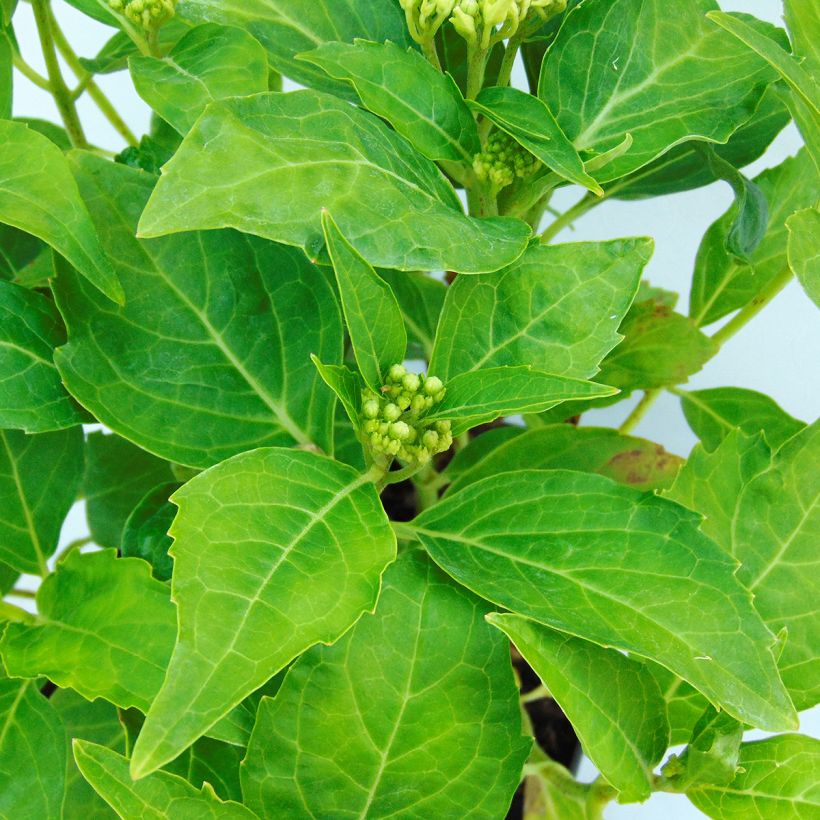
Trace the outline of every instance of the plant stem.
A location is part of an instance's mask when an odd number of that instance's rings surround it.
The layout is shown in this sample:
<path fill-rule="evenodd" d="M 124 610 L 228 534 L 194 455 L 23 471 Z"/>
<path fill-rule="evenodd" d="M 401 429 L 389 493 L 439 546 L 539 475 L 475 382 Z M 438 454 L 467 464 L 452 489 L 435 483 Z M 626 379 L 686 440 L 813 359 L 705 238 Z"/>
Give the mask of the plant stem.
<path fill-rule="evenodd" d="M 8 594 L 15 597 L 34 600 L 36 597 L 36 592 L 34 591 L 19 588 L 15 588 Z"/>
<path fill-rule="evenodd" d="M 534 701 L 551 697 L 551 695 L 547 688 L 542 684 L 534 689 L 524 694 L 522 694 L 520 698 L 521 702 L 525 704 Z"/>
<path fill-rule="evenodd" d="M 85 69 L 60 28 L 50 8 L 49 15 L 54 41 L 60 53 L 76 76 L 80 84 L 79 91 L 86 90 L 89 95 L 112 126 L 126 141 L 130 145 L 137 145 L 138 140 L 116 110 L 113 105 L 94 80 L 92 74 Z"/>
<path fill-rule="evenodd" d="M 587 193 L 581 200 L 555 220 L 548 227 L 541 235 L 541 242 L 547 244 L 559 233 L 593 208 L 603 200 L 591 193 Z"/>
<path fill-rule="evenodd" d="M 486 51 L 477 44 L 468 45 L 468 69 L 465 99 L 475 99 L 483 86 L 486 63 Z"/>
<path fill-rule="evenodd" d="M 60 68 L 54 42 L 54 34 L 51 23 L 49 0 L 31 0 L 36 25 L 47 70 L 49 86 L 70 141 L 74 147 L 85 148 L 88 144 L 71 93 L 65 83 Z"/>
<path fill-rule="evenodd" d="M 442 67 L 438 55 L 435 44 L 434 38 L 430 38 L 424 40 L 421 44 L 422 51 L 424 55 L 428 60 L 438 71 L 442 71 Z"/>
<path fill-rule="evenodd" d="M 398 540 L 413 541 L 417 540 L 416 531 L 415 527 L 405 522 L 390 521 L 391 526 Z"/>
<path fill-rule="evenodd" d="M 650 408 L 658 398 L 662 391 L 659 389 L 652 389 L 645 392 L 643 397 L 618 429 L 618 432 L 624 435 L 630 434 L 644 417 Z"/>
<path fill-rule="evenodd" d="M 523 41 L 522 37 L 516 34 L 508 41 L 500 67 L 496 85 L 502 87 L 510 84 L 511 76 L 517 54 Z"/>
<path fill-rule="evenodd" d="M 51 93 L 51 86 L 48 80 L 41 75 L 26 62 L 16 50 L 13 54 L 13 64 L 15 68 L 33 84 L 50 93 Z"/>

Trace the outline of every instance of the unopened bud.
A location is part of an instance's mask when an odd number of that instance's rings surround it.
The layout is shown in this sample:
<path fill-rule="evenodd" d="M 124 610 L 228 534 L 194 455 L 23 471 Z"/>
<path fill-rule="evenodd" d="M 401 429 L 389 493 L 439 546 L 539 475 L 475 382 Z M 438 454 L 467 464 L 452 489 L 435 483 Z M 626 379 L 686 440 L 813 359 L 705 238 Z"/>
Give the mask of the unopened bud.
<path fill-rule="evenodd" d="M 410 435 L 410 427 L 406 422 L 400 421 L 390 424 L 389 433 L 390 437 L 396 439 L 403 441 L 408 439 Z"/>
<path fill-rule="evenodd" d="M 440 379 L 436 377 L 429 377 L 425 380 L 424 387 L 424 392 L 432 396 L 440 392 L 444 389 L 444 385 Z"/>
<path fill-rule="evenodd" d="M 425 447 L 432 451 L 435 451 L 439 444 L 439 437 L 438 433 L 432 430 L 427 430 L 422 437 L 422 442 Z"/>
<path fill-rule="evenodd" d="M 379 400 L 371 399 L 364 402 L 363 407 L 363 413 L 366 418 L 371 419 L 375 419 L 379 413 Z"/>
<path fill-rule="evenodd" d="M 399 364 L 394 364 L 390 369 L 388 375 L 390 379 L 395 382 L 400 382 L 407 372 L 403 365 Z"/>
<path fill-rule="evenodd" d="M 395 403 L 389 403 L 384 407 L 383 416 L 388 422 L 392 422 L 398 420 L 402 411 Z"/>
<path fill-rule="evenodd" d="M 403 377 L 402 382 L 403 385 L 406 390 L 412 393 L 417 392 L 420 386 L 420 379 L 418 375 L 413 373 L 408 373 Z"/>

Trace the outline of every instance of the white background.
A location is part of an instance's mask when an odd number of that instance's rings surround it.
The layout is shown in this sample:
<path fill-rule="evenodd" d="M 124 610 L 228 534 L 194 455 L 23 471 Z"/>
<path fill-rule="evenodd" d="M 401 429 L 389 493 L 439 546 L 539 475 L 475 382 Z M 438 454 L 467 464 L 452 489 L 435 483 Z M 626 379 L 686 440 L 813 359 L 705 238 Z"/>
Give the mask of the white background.
<path fill-rule="evenodd" d="M 771 395 L 790 414 L 810 422 L 820 415 L 818 367 L 820 360 L 820 324 L 816 310 L 797 283 L 790 284 L 767 309 L 725 345 L 719 355 L 689 381 L 692 388 L 735 386 L 750 388 Z M 696 251 L 704 231 L 731 203 L 731 193 L 727 185 L 719 183 L 690 192 L 635 202 L 608 202 L 579 221 L 574 230 L 565 230 L 558 239 L 565 241 L 606 239 L 643 234 L 654 237 L 657 249 L 645 275 L 652 283 L 681 293 L 680 308 L 685 310 Z M 683 419 L 676 397 L 664 394 L 634 432 L 663 444 L 670 450 L 685 456 L 696 441 Z M 54 9 L 77 53 L 92 57 L 113 32 L 58 0 Z M 703 817 L 684 797 L 658 794 L 641 806 L 610 806 L 605 813 L 607 819 L 632 818 L 649 820 Z M 136 134 L 146 131 L 150 113 L 134 91 L 127 73 L 99 77 L 99 83 Z M 50 96 L 16 73 L 14 115 L 58 120 Z M 87 132 L 99 146 L 118 151 L 125 145 L 85 95 L 77 106 Z M 22 2 L 15 17 L 15 28 L 24 57 L 39 71 L 44 72 L 29 6 Z M 802 141 L 792 125 L 776 141 L 764 157 L 745 172 L 751 177 L 797 151 Z M 723 0 L 723 10 L 748 12 L 781 24 L 780 0 Z M 618 426 L 638 397 L 615 407 L 590 412 L 584 423 Z M 87 533 L 81 505 L 77 505 L 67 521 L 61 541 L 65 543 Z M 802 732 L 820 735 L 820 710 L 802 716 Z M 579 198 L 580 191 L 566 188 L 552 204 L 563 210 Z M 581 780 L 593 779 L 596 771 L 586 759 L 580 769 Z"/>

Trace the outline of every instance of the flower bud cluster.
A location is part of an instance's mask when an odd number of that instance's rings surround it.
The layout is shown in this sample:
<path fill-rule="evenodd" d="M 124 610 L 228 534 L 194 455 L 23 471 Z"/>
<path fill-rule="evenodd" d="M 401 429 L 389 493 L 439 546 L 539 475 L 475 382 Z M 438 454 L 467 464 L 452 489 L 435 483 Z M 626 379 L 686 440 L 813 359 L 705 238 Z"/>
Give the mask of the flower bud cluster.
<path fill-rule="evenodd" d="M 485 49 L 499 41 L 513 36 L 525 22 L 535 19 L 540 23 L 552 16 L 565 10 L 567 0 L 456 0 L 453 7 L 451 20 L 458 33 L 470 43 L 478 44 Z"/>
<path fill-rule="evenodd" d="M 147 32 L 155 31 L 175 15 L 176 0 L 108 0 L 108 4 L 111 9 L 126 18 Z"/>
<path fill-rule="evenodd" d="M 479 180 L 489 182 L 496 191 L 512 184 L 516 177 L 523 179 L 531 175 L 541 167 L 540 161 L 505 132 L 496 129 L 490 135 L 483 151 L 475 156 L 473 166 L 476 176 Z"/>
<path fill-rule="evenodd" d="M 409 31 L 414 40 L 420 43 L 430 42 L 440 27 L 450 16 L 458 0 L 399 0 L 401 6 L 404 11 Z"/>
<path fill-rule="evenodd" d="M 425 415 L 445 397 L 445 387 L 439 378 L 422 374 L 409 373 L 400 363 L 390 368 L 387 380 L 379 394 L 369 389 L 362 390 L 361 428 L 367 443 L 374 454 L 398 458 L 409 464 L 425 465 L 436 454 L 447 450 L 452 444 L 451 425 L 450 421 L 425 421 Z"/>

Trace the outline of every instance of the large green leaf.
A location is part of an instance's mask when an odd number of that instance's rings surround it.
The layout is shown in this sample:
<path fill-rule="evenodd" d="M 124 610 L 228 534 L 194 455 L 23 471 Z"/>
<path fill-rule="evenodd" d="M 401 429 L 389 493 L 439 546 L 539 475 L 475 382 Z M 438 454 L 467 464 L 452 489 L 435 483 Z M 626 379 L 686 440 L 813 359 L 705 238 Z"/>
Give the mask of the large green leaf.
<path fill-rule="evenodd" d="M 96 288 L 116 302 L 123 303 L 123 290 L 103 248 L 62 153 L 51 141 L 19 122 L 0 120 L 0 144 L 4 145 L 0 159 L 0 221 L 34 235 L 49 244 L 64 257 Z"/>
<path fill-rule="evenodd" d="M 172 528 L 174 568 L 172 590 L 178 608 L 179 634 L 165 681 L 150 710 L 134 752 L 131 771 L 142 777 L 170 760 L 210 728 L 221 717 L 313 643 L 336 641 L 366 610 L 374 608 L 384 568 L 395 556 L 396 541 L 372 483 L 348 467 L 313 453 L 265 447 L 235 457 L 192 479 L 172 497 L 180 509 Z"/>
<path fill-rule="evenodd" d="M 405 360 L 407 337 L 400 308 L 391 288 L 356 251 L 341 232 L 329 212 L 322 212 L 322 222 L 326 245 L 332 262 L 339 290 L 342 307 L 354 354 L 363 378 L 373 391 L 378 391 L 385 384 L 390 367 Z"/>
<path fill-rule="evenodd" d="M 809 297 L 820 307 L 820 211 L 816 207 L 798 211 L 787 220 L 788 240 L 787 251 L 789 264 Z"/>
<path fill-rule="evenodd" d="M 352 84 L 365 107 L 385 119 L 421 153 L 432 160 L 453 160 L 472 165 L 474 157 L 481 149 L 476 122 L 451 76 L 440 73 L 419 52 L 412 49 L 406 50 L 390 42 L 382 44 L 359 40 L 353 45 L 336 42 L 328 43 L 313 51 L 302 54 L 300 58 L 319 67 L 332 77 Z"/>
<path fill-rule="evenodd" d="M 753 816 L 783 820 L 809 820 L 820 815 L 820 789 L 818 785 L 817 772 L 820 765 L 820 740 L 802 735 L 788 734 L 741 744 L 738 775 L 727 786 L 708 786 L 691 790 L 687 795 L 696 807 L 715 820 L 747 820 Z"/>
<path fill-rule="evenodd" d="M 491 87 L 483 90 L 471 105 L 535 156 L 547 167 L 569 181 L 583 186 L 600 195 L 603 191 L 597 182 L 585 171 L 583 162 L 575 148 L 561 129 L 546 104 L 538 98 L 511 87 Z"/>
<path fill-rule="evenodd" d="M 737 576 L 755 594 L 755 606 L 771 630 L 776 633 L 785 627 L 789 632 L 779 662 L 782 675 L 798 709 L 807 708 L 820 701 L 820 619 L 818 615 L 817 574 L 820 564 L 817 551 L 820 535 L 820 423 L 815 422 L 786 443 L 775 455 L 770 469 L 759 475 L 743 489 L 732 530 L 732 553 L 742 563 Z"/>
<path fill-rule="evenodd" d="M 803 58 L 802 67 L 816 82 L 820 77 L 820 3 L 816 0 L 784 0 L 784 12 L 785 20 L 792 38 L 795 55 L 799 58 Z"/>
<path fill-rule="evenodd" d="M 445 474 L 454 476 L 447 493 L 455 492 L 477 481 L 499 473 L 523 469 L 567 469 L 598 473 L 641 490 L 654 489 L 670 485 L 684 461 L 657 444 L 643 439 L 620 435 L 617 431 L 607 428 L 577 427 L 571 424 L 560 423 L 530 430 L 520 429 L 496 442 L 491 432 L 475 439 L 466 449 L 459 451 Z"/>
<path fill-rule="evenodd" d="M 31 435 L 16 431 L 0 430 L 0 560 L 20 572 L 44 575 L 48 572 L 46 562 L 55 550 L 63 522 L 76 497 L 83 471 L 83 433 L 79 426 L 67 430 Z"/>
<path fill-rule="evenodd" d="M 174 480 L 170 464 L 137 447 L 118 436 L 95 432 L 88 436 L 86 443 L 83 491 L 86 502 L 86 514 L 92 539 L 100 546 L 121 549 L 123 529 L 132 511 L 147 492 L 158 484 Z"/>
<path fill-rule="evenodd" d="M 578 148 L 604 152 L 616 146 L 630 133 L 633 140 L 630 150 L 597 173 L 599 181 L 610 181 L 639 169 L 675 145 L 695 137 L 724 143 L 754 112 L 767 83 L 774 78 L 774 73 L 762 60 L 704 17 L 706 12 L 718 8 L 714 0 L 695 0 L 677 5 L 671 14 L 667 0 L 591 0 L 576 7 L 569 15 L 543 61 L 538 95 L 547 102 L 563 130 Z"/>
<path fill-rule="evenodd" d="M 356 37 L 380 43 L 389 40 L 400 45 L 411 46 L 403 14 L 396 0 L 303 0 L 179 0 L 177 14 L 192 22 L 208 21 L 245 28 L 266 47 L 272 64 L 277 70 L 301 84 L 343 94 L 350 94 L 348 83 L 332 80 L 320 69 L 304 61 L 296 59 L 296 55 L 328 42 L 352 42 Z"/>
<path fill-rule="evenodd" d="M 336 645 L 311 649 L 291 668 L 276 699 L 263 699 L 242 772 L 243 792 L 250 807 L 262 818 L 361 817 L 502 817 L 508 808 L 531 743 L 521 735 L 518 697 L 509 662 L 509 644 L 483 621 L 489 606 L 455 585 L 419 551 L 405 553 L 387 573 L 375 616 L 366 616 Z"/>
<path fill-rule="evenodd" d="M 113 549 L 83 554 L 75 550 L 43 583 L 37 593 L 38 615 L 33 623 L 9 624 L 0 642 L 0 651 L 9 675 L 21 677 L 47 676 L 58 685 L 71 688 L 90 700 L 101 697 L 122 708 L 134 706 L 145 711 L 160 688 L 174 644 L 176 632 L 175 610 L 165 585 L 151 577 L 149 565 L 140 559 L 118 559 Z"/>
<path fill-rule="evenodd" d="M 321 253 L 323 240 L 319 216 L 323 208 L 329 209 L 349 242 L 373 265 L 410 270 L 453 270 L 463 273 L 492 272 L 514 261 L 524 251 L 531 231 L 524 222 L 506 217 L 481 219 L 465 216 L 455 192 L 435 166 L 377 118 L 335 98 L 312 91 L 262 95 L 211 104 L 168 165 L 140 221 L 140 234 L 147 237 L 187 230 L 230 227 L 303 248 L 313 258 Z M 214 185 L 221 189 L 218 198 L 213 196 Z"/>
<path fill-rule="evenodd" d="M 336 300 L 326 276 L 295 250 L 230 232 L 191 234 L 144 242 L 133 237 L 136 222 L 155 181 L 147 174 L 83 154 L 75 159 L 74 168 L 105 246 L 117 263 L 129 301 L 121 309 L 112 308 L 69 270 L 62 271 L 56 284 L 57 303 L 69 327 L 69 344 L 57 352 L 58 367 L 71 392 L 110 428 L 159 456 L 192 466 L 206 467 L 245 449 L 268 444 L 314 443 L 330 452 L 334 398 L 323 386 L 308 356 L 312 351 L 331 363 L 342 359 L 342 327 Z"/>
<path fill-rule="evenodd" d="M 621 338 L 617 329 L 636 292 L 641 272 L 652 254 L 653 242 L 647 239 L 626 239 L 606 242 L 531 247 L 518 262 L 493 276 L 458 277 L 447 293 L 431 363 L 431 372 L 443 379 L 483 367 L 530 364 L 535 368 L 558 375 L 586 378 L 596 373 L 599 363 Z"/>
<path fill-rule="evenodd" d="M 253 820 L 255 814 L 238 803 L 221 801 L 207 784 L 200 791 L 181 777 L 165 772 L 158 772 L 139 782 L 131 781 L 128 760 L 114 751 L 88 741 L 76 740 L 73 744 L 75 761 L 83 775 L 95 790 L 116 812 L 119 817 L 137 817 L 155 820 L 166 818 L 189 818 L 221 820 Z"/>
<path fill-rule="evenodd" d="M 38 293 L 11 283 L 0 281 L 0 428 L 20 428 L 32 433 L 61 429 L 82 423 L 84 416 L 65 390 L 53 361 L 53 348 L 65 342 L 65 331 L 60 317 L 50 300 Z"/>
<path fill-rule="evenodd" d="M 754 180 L 766 197 L 769 207 L 768 229 L 763 240 L 751 256 L 748 264 L 741 262 L 727 251 L 725 242 L 736 213 L 735 204 L 709 228 L 703 238 L 697 255 L 690 299 L 690 314 L 700 326 L 710 324 L 728 313 L 749 303 L 773 279 L 787 267 L 787 251 L 788 233 L 785 220 L 796 210 L 814 205 L 820 195 L 820 182 L 806 151 L 802 149 L 796 156 L 787 159 L 779 165 L 763 172 Z"/>
<path fill-rule="evenodd" d="M 155 112 L 182 134 L 187 133 L 208 104 L 216 100 L 268 91 L 268 65 L 266 52 L 252 36 L 237 28 L 207 24 L 195 28 L 184 35 L 165 58 L 140 55 L 130 57 L 129 66 L 136 90 Z"/>
<path fill-rule="evenodd" d="M 66 772 L 67 748 L 65 729 L 57 713 L 40 693 L 34 681 L 11 680 L 0 676 L 0 804 L 0 816 L 17 820 L 38 820 L 61 817 Z"/>
<path fill-rule="evenodd" d="M 656 681 L 640 662 L 630 659 L 621 653 L 553 630 L 515 614 L 491 614 L 487 619 L 504 632 L 535 671 L 571 722 L 586 753 L 609 783 L 618 789 L 620 802 L 642 801 L 649 797 L 653 784 L 652 769 L 661 759 L 668 745 L 669 733 L 665 701 Z"/>
<path fill-rule="evenodd" d="M 770 446 L 776 449 L 805 427 L 805 423 L 790 416 L 771 398 L 755 391 L 739 388 L 712 388 L 696 391 L 681 391 L 679 395 L 686 420 L 707 451 L 714 451 L 733 429 L 738 428 L 750 436 L 763 431 Z"/>
<path fill-rule="evenodd" d="M 754 610 L 750 595 L 735 577 L 735 561 L 698 530 L 699 517 L 676 503 L 620 485 L 602 476 L 576 472 L 523 470 L 482 480 L 450 496 L 415 519 L 417 535 L 433 557 L 452 576 L 491 601 L 570 634 L 657 661 L 696 686 L 716 704 L 745 722 L 774 730 L 796 725 L 794 709 L 778 676 L 772 651 L 773 637 Z"/>

